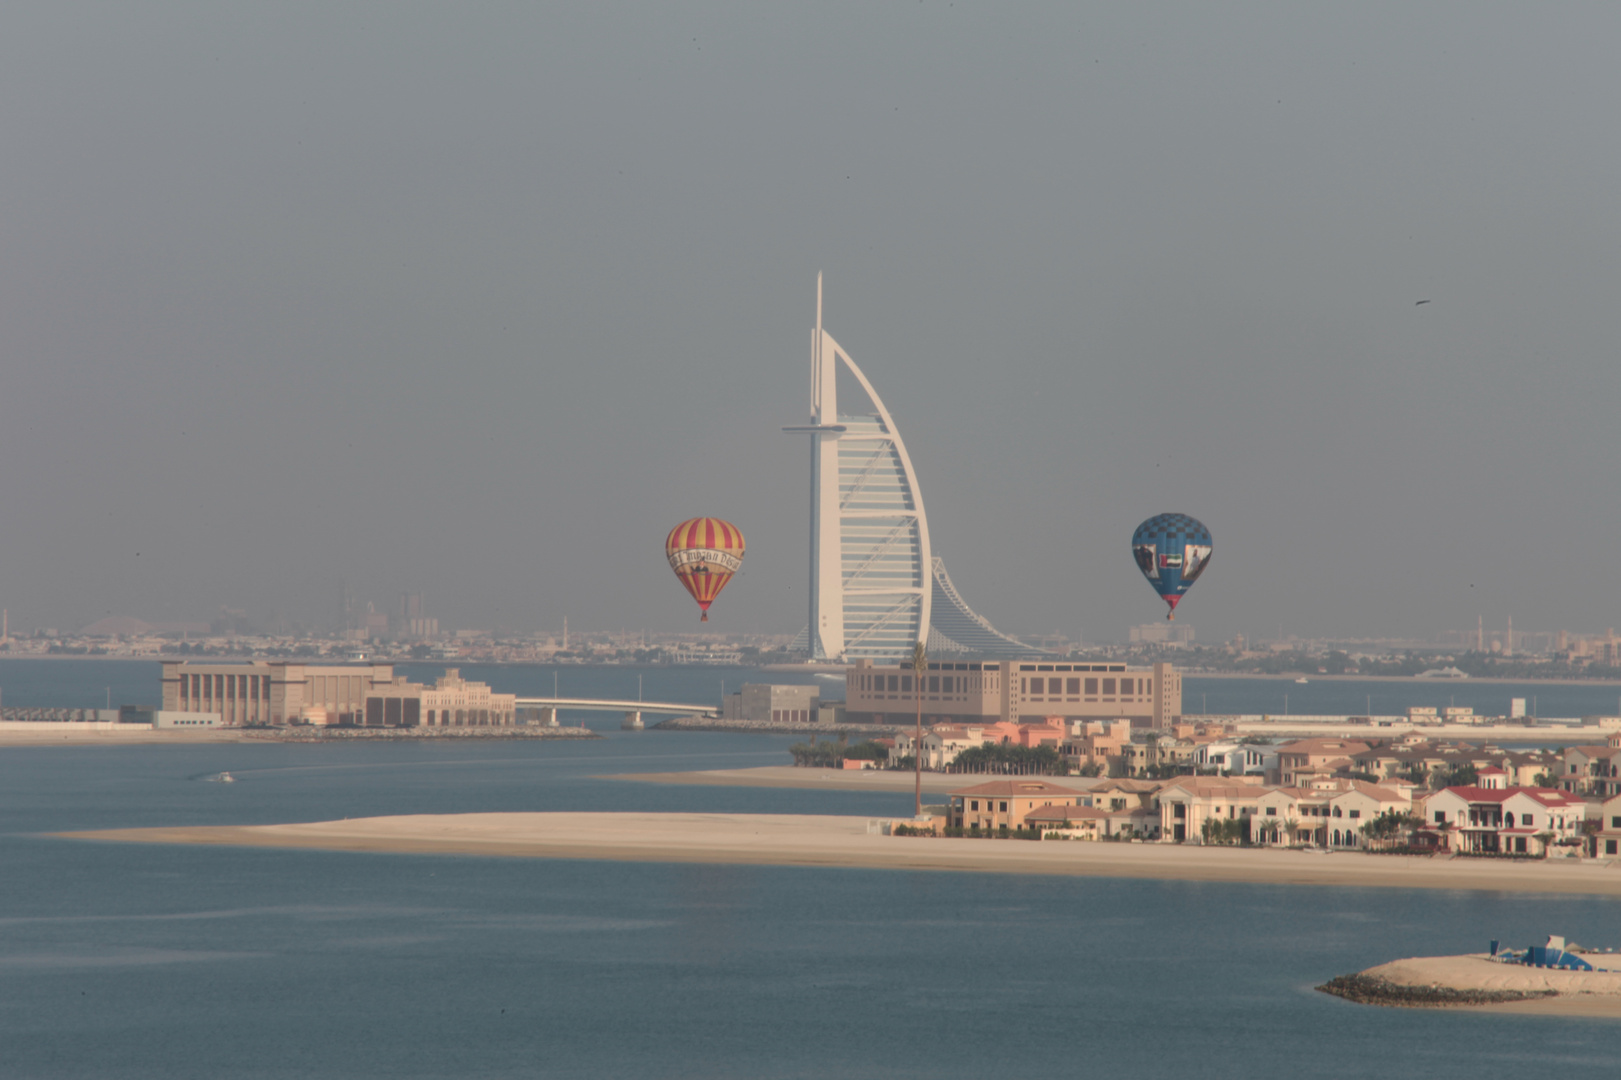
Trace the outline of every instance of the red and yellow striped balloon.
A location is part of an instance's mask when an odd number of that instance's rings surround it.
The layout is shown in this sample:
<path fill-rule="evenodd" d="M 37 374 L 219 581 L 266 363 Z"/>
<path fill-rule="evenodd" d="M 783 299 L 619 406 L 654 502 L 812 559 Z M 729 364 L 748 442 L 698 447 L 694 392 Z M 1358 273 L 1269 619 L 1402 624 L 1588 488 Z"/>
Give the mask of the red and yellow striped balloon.
<path fill-rule="evenodd" d="M 666 551 L 669 564 L 703 611 L 701 621 L 706 621 L 709 606 L 740 567 L 745 550 L 744 537 L 735 526 L 719 518 L 702 517 L 686 520 L 672 529 L 667 538 Z"/>

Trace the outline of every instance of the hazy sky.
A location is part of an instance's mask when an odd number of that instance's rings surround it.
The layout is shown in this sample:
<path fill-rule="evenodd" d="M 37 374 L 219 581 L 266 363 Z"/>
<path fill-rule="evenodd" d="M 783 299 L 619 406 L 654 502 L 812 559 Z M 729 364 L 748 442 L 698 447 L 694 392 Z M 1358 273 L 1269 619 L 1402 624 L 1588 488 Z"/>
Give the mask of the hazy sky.
<path fill-rule="evenodd" d="M 1616 138 L 1621 6 L 1537 4 L 1010 5 L 924 2 L 883 5 L 8 3 L 0 15 L 0 592 L 14 627 L 79 626 L 105 614 L 206 620 L 224 604 L 311 622 L 331 617 L 339 581 L 384 608 L 412 589 L 450 626 L 697 629 L 695 608 L 663 562 L 663 534 L 684 516 L 720 514 L 748 536 L 746 569 L 716 605 L 711 628 L 794 633 L 805 621 L 808 453 L 782 426 L 805 421 L 815 272 L 827 273 L 827 325 L 887 398 L 918 468 L 935 544 L 969 602 L 1005 629 L 1114 638 L 1164 612 L 1128 552 L 1131 529 L 1151 513 L 1187 511 L 1212 527 L 1215 562 L 1180 610 L 1204 640 L 1259 633 L 1427 635 L 1475 624 L 1589 631 L 1621 622 L 1603 553 L 1617 536 L 1616 415 L 1621 403 L 1621 149 Z"/>

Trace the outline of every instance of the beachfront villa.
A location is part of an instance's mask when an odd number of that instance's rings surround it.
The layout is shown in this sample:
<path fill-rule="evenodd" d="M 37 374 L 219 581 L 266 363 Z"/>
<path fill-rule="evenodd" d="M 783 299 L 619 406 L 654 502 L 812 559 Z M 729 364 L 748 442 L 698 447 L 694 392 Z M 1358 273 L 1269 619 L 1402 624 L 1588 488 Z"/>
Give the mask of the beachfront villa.
<path fill-rule="evenodd" d="M 1025 815 L 1024 822 L 1025 828 L 1039 830 L 1044 838 L 1058 837 L 1062 838 L 1095 841 L 1110 835 L 1110 812 L 1092 807 L 1064 804 L 1037 807 Z"/>
<path fill-rule="evenodd" d="M 1081 790 L 1034 778 L 1019 778 L 985 783 L 950 792 L 947 808 L 947 826 L 984 831 L 1026 828 L 1026 815 L 1039 807 L 1069 806 L 1079 807 L 1084 794 Z"/>
<path fill-rule="evenodd" d="M 1621 854 L 1621 795 L 1616 795 L 1606 800 L 1596 808 L 1599 828 L 1594 838 L 1594 850 L 1591 854 L 1612 856 Z"/>
<path fill-rule="evenodd" d="M 1614 740 L 1610 745 L 1598 746 L 1586 745 L 1569 747 L 1565 750 L 1559 785 L 1566 791 L 1605 797 L 1621 794 L 1621 744 L 1621 740 Z"/>
<path fill-rule="evenodd" d="M 1169 782 L 1160 792 L 1161 835 L 1166 839 L 1200 841 L 1233 839 L 1261 846 L 1311 844 L 1331 848 L 1358 848 L 1366 843 L 1360 827 L 1387 809 L 1405 809 L 1409 802 L 1398 792 L 1355 781 L 1343 781 L 1338 786 L 1322 788 L 1277 788 L 1214 778 L 1195 777 Z"/>
<path fill-rule="evenodd" d="M 1341 739 L 1311 738 L 1294 741 L 1279 748 L 1278 765 L 1281 783 L 1286 786 L 1305 785 L 1351 767 L 1353 756 L 1371 749 L 1369 742 Z"/>
<path fill-rule="evenodd" d="M 1589 812 L 1586 800 L 1567 792 L 1544 788 L 1466 786 L 1447 788 L 1424 798 L 1421 811 L 1424 821 L 1455 840 L 1448 845 L 1461 852 L 1540 855 L 1560 840 L 1579 841 Z"/>

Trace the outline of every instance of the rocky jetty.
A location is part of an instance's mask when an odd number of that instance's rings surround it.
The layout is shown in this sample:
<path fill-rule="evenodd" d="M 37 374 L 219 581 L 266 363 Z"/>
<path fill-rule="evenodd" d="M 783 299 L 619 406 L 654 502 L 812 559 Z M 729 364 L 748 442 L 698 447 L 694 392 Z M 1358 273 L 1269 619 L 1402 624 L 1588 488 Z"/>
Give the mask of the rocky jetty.
<path fill-rule="evenodd" d="M 1556 990 L 1464 989 L 1433 985 L 1401 985 L 1380 977 L 1359 973 L 1334 978 L 1315 989 L 1359 1003 L 1384 1006 L 1428 1008 L 1489 1005 L 1557 996 Z"/>
<path fill-rule="evenodd" d="M 597 739 L 603 737 L 586 727 L 553 727 L 531 726 L 499 727 L 429 728 L 425 727 L 406 728 L 307 727 L 293 727 L 244 730 L 242 738 L 281 742 L 305 742 L 310 743 L 361 740 L 409 740 L 470 739 L 481 740 L 502 739 L 513 740 Z"/>
<path fill-rule="evenodd" d="M 838 735 L 842 733 L 866 737 L 889 736 L 914 730 L 914 725 L 863 724 L 779 723 L 767 721 L 716 718 L 697 716 L 684 716 L 667 719 L 651 726 L 656 730 L 744 732 L 754 733 Z"/>
<path fill-rule="evenodd" d="M 1577 970 L 1525 964 L 1500 955 L 1468 954 L 1451 956 L 1414 957 L 1388 962 L 1351 975 L 1341 976 L 1316 988 L 1320 991 L 1364 1004 L 1414 1008 L 1455 1008 L 1488 1007 L 1509 1011 L 1621 1017 L 1621 971 L 1602 969 Z"/>

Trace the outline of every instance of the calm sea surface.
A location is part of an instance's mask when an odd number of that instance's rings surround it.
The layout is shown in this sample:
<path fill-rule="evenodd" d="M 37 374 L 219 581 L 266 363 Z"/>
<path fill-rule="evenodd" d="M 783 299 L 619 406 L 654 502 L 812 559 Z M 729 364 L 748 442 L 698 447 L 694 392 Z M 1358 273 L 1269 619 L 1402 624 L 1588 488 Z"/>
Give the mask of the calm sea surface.
<path fill-rule="evenodd" d="M 606 739 L 589 743 L 467 743 L 0 749 L 0 1077 L 1162 1077 L 1617 1076 L 1618 1023 L 1368 1009 L 1312 992 L 1316 982 L 1401 955 L 1481 949 L 1490 937 L 1523 943 L 1555 931 L 1585 942 L 1621 945 L 1621 903 L 1593 898 L 754 867 L 690 866 L 93 844 L 43 836 L 54 830 L 171 824 L 259 823 L 382 814 L 565 809 L 650 809 L 896 815 L 909 811 L 910 796 L 647 785 L 599 779 L 608 773 L 784 763 L 790 737 L 617 732 L 617 716 L 598 718 Z M 0 661 L 5 704 L 90 705 L 154 699 L 155 664 Z M 646 670 L 646 697 L 712 700 L 721 680 L 778 678 L 756 672 Z M 637 671 L 567 668 L 559 676 L 565 693 L 633 693 Z M 466 668 L 502 690 L 550 691 L 551 669 Z M 1234 680 L 1189 680 L 1192 693 L 1244 694 Z M 1362 695 L 1391 684 L 1321 683 L 1322 693 Z M 1471 687 L 1483 705 L 1520 689 Z M 1264 712 L 1269 702 L 1244 699 L 1220 708 Z M 1279 684 L 1255 679 L 1254 694 L 1281 692 Z M 239 783 L 209 782 L 226 769 Z"/>

